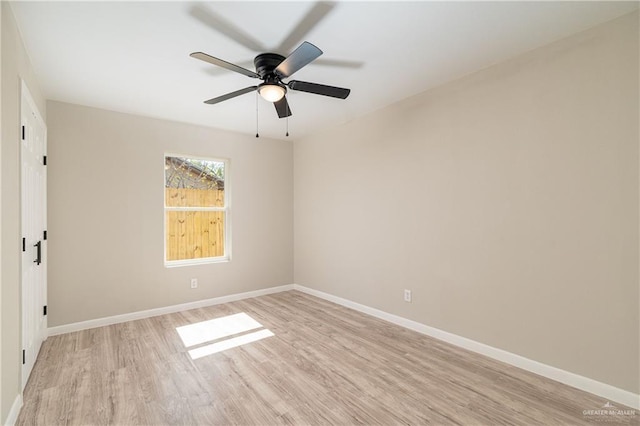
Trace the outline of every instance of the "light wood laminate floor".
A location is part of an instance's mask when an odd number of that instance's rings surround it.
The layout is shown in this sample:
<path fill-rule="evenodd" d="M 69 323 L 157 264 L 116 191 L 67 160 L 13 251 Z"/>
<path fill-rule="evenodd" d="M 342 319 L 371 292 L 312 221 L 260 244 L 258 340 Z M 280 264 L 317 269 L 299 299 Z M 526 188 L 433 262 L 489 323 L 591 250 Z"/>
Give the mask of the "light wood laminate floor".
<path fill-rule="evenodd" d="M 24 403 L 17 425 L 97 424 L 136 425 L 184 424 L 215 425 L 231 424 L 254 425 L 291 424 L 466 424 L 471 425 L 600 424 L 604 421 L 638 424 L 638 417 L 588 418 L 582 411 L 600 409 L 607 401 L 598 397 L 450 345 L 417 333 L 296 291 L 290 291 L 251 299 L 51 337 L 44 343 L 24 394 Z M 185 345 L 176 328 L 191 324 L 212 325 L 210 320 L 224 317 L 244 319 L 244 325 L 256 327 L 245 331 L 220 321 L 200 333 L 210 334 Z M 273 336 L 194 359 L 200 351 L 211 351 L 221 345 L 229 346 L 243 336 L 266 336 L 270 331 Z M 223 337 L 221 329 L 236 334 Z"/>

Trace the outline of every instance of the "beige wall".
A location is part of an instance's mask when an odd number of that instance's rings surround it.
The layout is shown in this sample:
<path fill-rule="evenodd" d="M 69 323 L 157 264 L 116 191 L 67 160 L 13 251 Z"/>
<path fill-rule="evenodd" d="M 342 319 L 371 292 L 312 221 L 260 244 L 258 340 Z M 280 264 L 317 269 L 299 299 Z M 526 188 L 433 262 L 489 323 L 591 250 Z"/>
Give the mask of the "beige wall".
<path fill-rule="evenodd" d="M 401 102 L 349 123 L 294 144 L 295 282 L 398 315 L 639 394 L 639 355 L 638 204 L 639 199 L 638 68 L 638 13 L 528 53 Z M 402 302 L 403 289 L 413 290 L 413 303 Z"/>
<path fill-rule="evenodd" d="M 258 138 L 206 128 L 56 102 L 48 102 L 48 158 L 49 298 L 49 326 L 53 326 L 293 283 L 292 142 Z M 164 153 L 186 154 L 195 156 L 229 158 L 231 175 L 233 252 L 231 262 L 196 266 L 165 268 L 163 262 Z M 190 289 L 191 277 L 199 278 L 199 289 Z"/>
<path fill-rule="evenodd" d="M 20 193 L 19 138 L 21 78 L 24 78 L 41 113 L 45 117 L 45 102 L 38 86 L 16 25 L 9 3 L 3 1 L 0 6 L 2 10 L 1 63 L 1 144 L 0 148 L 1 188 L 0 196 L 1 208 L 1 233 L 0 242 L 2 253 L 0 269 L 1 283 L 1 331 L 2 339 L 0 373 L 1 385 L 0 422 L 4 422 L 15 399 L 20 394 L 21 368 L 20 259 Z"/>

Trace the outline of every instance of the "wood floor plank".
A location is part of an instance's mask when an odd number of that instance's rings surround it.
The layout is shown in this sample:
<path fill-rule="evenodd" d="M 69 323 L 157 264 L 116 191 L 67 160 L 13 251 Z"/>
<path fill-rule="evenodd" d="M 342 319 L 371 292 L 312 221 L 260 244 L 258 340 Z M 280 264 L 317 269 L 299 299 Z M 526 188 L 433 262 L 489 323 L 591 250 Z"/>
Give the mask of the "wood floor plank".
<path fill-rule="evenodd" d="M 159 425 L 170 424 L 215 425 L 435 424 L 468 425 L 593 424 L 597 422 L 639 425 L 640 416 L 620 416 L 613 418 L 588 418 L 582 411 L 600 409 L 607 401 L 598 397 L 346 308 L 296 291 L 291 291 L 51 337 L 43 345 L 24 394 L 24 403 L 17 425 Z M 212 341 L 204 341 L 186 348 L 177 328 L 243 313 L 261 324 L 258 328 L 234 330 Z M 273 335 L 251 343 L 232 345 L 268 329 Z M 192 358 L 190 350 L 210 350 L 210 355 Z"/>

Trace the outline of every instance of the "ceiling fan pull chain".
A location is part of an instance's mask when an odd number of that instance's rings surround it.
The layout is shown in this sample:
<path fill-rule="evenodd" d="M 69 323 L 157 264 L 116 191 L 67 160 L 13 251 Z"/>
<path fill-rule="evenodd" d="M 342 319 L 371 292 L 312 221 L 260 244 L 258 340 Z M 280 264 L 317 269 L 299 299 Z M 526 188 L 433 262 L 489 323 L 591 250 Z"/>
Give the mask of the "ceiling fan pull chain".
<path fill-rule="evenodd" d="M 258 97 L 259 95 L 257 91 L 256 92 L 256 138 L 259 138 L 258 127 L 258 101 L 259 101 Z"/>

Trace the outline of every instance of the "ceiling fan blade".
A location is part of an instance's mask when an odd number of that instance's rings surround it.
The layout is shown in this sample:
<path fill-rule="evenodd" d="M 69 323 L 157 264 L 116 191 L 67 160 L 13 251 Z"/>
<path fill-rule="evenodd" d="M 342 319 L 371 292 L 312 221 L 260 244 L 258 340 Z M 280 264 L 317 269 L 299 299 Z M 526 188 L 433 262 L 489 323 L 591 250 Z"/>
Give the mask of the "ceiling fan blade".
<path fill-rule="evenodd" d="M 305 41 L 284 60 L 278 66 L 275 70 L 275 73 L 282 78 L 289 77 L 321 55 L 323 52 L 311 43 Z"/>
<path fill-rule="evenodd" d="M 237 27 L 227 20 L 218 15 L 210 9 L 200 4 L 197 4 L 190 9 L 190 15 L 207 26 L 221 33 L 252 51 L 261 52 L 267 50 L 261 43 Z"/>
<path fill-rule="evenodd" d="M 256 73 L 231 63 L 209 55 L 202 52 L 195 52 L 190 54 L 191 57 L 213 64 L 244 75 L 255 78 L 260 78 L 260 76 Z"/>
<path fill-rule="evenodd" d="M 254 91 L 257 89 L 257 86 L 252 86 L 242 89 L 214 98 L 208 100 L 203 103 L 210 104 L 216 104 L 223 101 Z"/>
<path fill-rule="evenodd" d="M 350 93 L 350 89 L 342 88 L 314 83 L 292 80 L 287 83 L 287 85 L 290 89 L 300 91 L 321 95 L 343 99 L 346 99 Z"/>
<path fill-rule="evenodd" d="M 205 71 L 208 75 L 217 77 L 220 76 L 227 74 L 227 70 L 219 67 L 206 67 Z M 250 68 L 254 66 L 254 64 L 253 60 L 248 60 L 250 61 L 242 61 L 236 64 L 237 65 L 241 67 L 249 69 Z"/>
<path fill-rule="evenodd" d="M 278 114 L 279 118 L 283 118 L 288 117 L 292 115 L 292 113 L 287 100 L 286 96 L 284 96 L 284 97 L 274 103 L 275 108 Z"/>
<path fill-rule="evenodd" d="M 335 2 L 318 1 L 320 2 L 315 3 L 307 13 L 291 32 L 287 36 L 276 49 L 280 53 L 290 52 L 323 18 L 335 7 Z"/>

